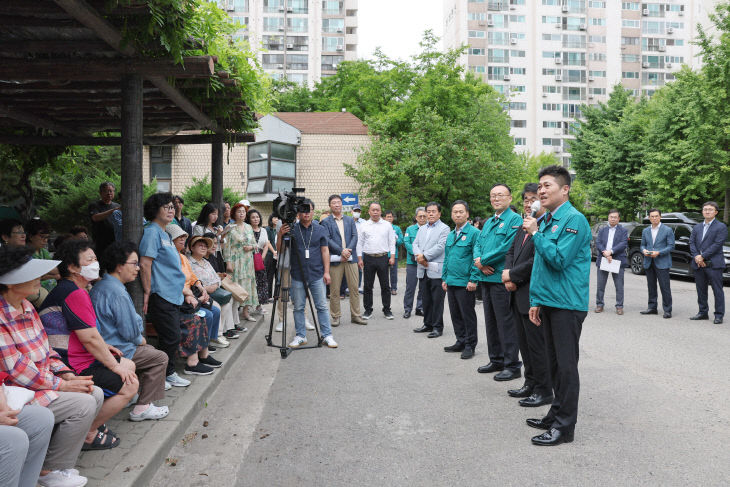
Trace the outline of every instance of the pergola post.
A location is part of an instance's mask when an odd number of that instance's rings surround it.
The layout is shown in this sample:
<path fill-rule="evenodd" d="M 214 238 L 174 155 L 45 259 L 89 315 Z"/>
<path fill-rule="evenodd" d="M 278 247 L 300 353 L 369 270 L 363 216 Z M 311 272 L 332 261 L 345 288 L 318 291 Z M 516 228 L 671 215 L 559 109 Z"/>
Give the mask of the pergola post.
<path fill-rule="evenodd" d="M 215 142 L 211 144 L 211 190 L 212 188 L 211 200 L 219 209 L 219 224 L 227 224 L 227 222 L 222 222 L 223 216 L 223 144 L 219 142 Z"/>
<path fill-rule="evenodd" d="M 137 244 L 141 241 L 143 230 L 142 224 L 143 218 L 143 177 L 142 173 L 143 155 L 143 78 L 138 74 L 123 75 L 121 82 L 122 111 L 121 122 L 121 160 L 122 206 L 123 224 L 122 229 L 123 239 L 131 241 Z M 142 310 L 143 298 L 141 283 L 136 280 L 128 285 L 128 289 L 139 314 Z"/>

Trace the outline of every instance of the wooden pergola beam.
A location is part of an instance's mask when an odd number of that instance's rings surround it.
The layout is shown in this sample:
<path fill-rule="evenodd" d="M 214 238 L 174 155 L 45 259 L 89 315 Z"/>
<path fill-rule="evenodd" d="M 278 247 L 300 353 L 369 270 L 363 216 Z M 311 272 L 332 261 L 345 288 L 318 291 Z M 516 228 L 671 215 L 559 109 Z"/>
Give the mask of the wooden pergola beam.
<path fill-rule="evenodd" d="M 29 53 L 33 54 L 40 53 L 44 53 L 61 54 L 71 52 L 79 52 L 96 53 L 108 51 L 113 52 L 114 50 L 105 43 L 96 39 L 86 39 L 82 40 L 33 40 L 11 41 L 4 41 L 0 46 L 0 53 L 25 54 Z"/>
<path fill-rule="evenodd" d="M 32 60 L 9 58 L 0 58 L 0 78 L 9 79 L 46 80 L 60 79 L 86 81 L 90 81 L 102 79 L 111 80 L 118 79 L 125 75 L 132 74 L 155 78 L 169 76 L 179 78 L 208 78 L 214 73 L 214 64 L 212 56 L 184 57 L 184 66 L 169 60 L 153 60 L 132 58 L 124 60 L 90 59 L 72 59 Z"/>
<path fill-rule="evenodd" d="M 5 117 L 25 123 L 33 126 L 50 130 L 58 134 L 67 136 L 82 133 L 86 135 L 85 133 L 70 126 L 65 124 L 60 124 L 56 121 L 37 116 L 33 114 L 8 108 L 0 105 L 0 116 Z"/>
<path fill-rule="evenodd" d="M 112 136 L 106 137 L 78 136 L 28 136 L 0 135 L 0 144 L 54 146 L 121 146 L 121 137 Z M 241 133 L 233 134 L 197 134 L 175 135 L 153 135 L 145 136 L 144 141 L 145 145 L 181 145 L 227 143 L 241 143 L 252 142 L 256 139 L 253 134 Z"/>

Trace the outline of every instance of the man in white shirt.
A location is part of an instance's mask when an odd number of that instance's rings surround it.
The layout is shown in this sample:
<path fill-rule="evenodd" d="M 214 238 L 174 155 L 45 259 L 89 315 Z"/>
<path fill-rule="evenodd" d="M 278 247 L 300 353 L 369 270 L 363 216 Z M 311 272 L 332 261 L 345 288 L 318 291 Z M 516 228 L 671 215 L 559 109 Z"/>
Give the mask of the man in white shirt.
<path fill-rule="evenodd" d="M 373 291 L 374 281 L 377 274 L 381 289 L 381 299 L 385 318 L 390 320 L 394 319 L 390 308 L 391 298 L 389 283 L 389 266 L 394 264 L 396 236 L 392 225 L 381 217 L 382 209 L 380 203 L 374 202 L 369 205 L 370 220 L 362 222 L 360 226 L 357 246 L 358 264 L 364 275 L 364 281 L 363 290 L 365 311 L 362 318 L 371 319 L 373 311 Z M 391 257 L 387 258 L 389 252 Z"/>
<path fill-rule="evenodd" d="M 624 267 L 626 263 L 626 250 L 628 243 L 628 231 L 619 224 L 620 216 L 617 209 L 611 209 L 608 215 L 608 226 L 601 229 L 596 236 L 596 243 L 597 255 L 596 260 L 597 274 L 596 306 L 594 311 L 599 313 L 604 311 L 604 296 L 609 274 L 612 276 L 616 291 L 616 314 L 623 315 L 624 285 Z M 621 262 L 618 273 L 614 273 L 601 269 L 601 265 L 604 258 L 609 264 L 615 259 Z"/>

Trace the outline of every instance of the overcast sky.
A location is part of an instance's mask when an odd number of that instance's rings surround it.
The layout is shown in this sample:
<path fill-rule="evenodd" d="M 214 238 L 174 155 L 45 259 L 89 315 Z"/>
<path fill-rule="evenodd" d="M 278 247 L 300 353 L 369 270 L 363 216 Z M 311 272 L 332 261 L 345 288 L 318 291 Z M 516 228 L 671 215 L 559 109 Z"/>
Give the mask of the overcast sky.
<path fill-rule="evenodd" d="M 422 38 L 422 33 L 427 29 L 432 29 L 437 36 L 442 37 L 443 23 L 442 16 L 443 0 L 358 0 L 358 58 L 372 58 L 372 54 L 376 47 L 380 47 L 390 57 L 405 60 L 411 56 L 420 52 L 419 43 Z"/>

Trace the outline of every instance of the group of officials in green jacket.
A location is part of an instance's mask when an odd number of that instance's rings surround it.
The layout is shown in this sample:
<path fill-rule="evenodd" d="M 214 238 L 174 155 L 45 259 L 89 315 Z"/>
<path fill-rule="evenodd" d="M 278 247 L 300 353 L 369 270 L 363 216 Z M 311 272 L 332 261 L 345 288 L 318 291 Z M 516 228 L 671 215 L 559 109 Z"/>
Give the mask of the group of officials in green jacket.
<path fill-rule="evenodd" d="M 442 286 L 447 296 L 456 339 L 456 344 L 443 348 L 448 352 L 461 352 L 461 358 L 472 358 L 477 343 L 476 292 L 481 293 L 485 318 L 489 363 L 478 368 L 479 373 L 496 372 L 494 380 L 505 381 L 521 378 L 520 351 L 525 365 L 525 386 L 507 392 L 520 399 L 520 406 L 531 407 L 551 404 L 545 417 L 527 420 L 527 425 L 547 431 L 532 438 L 533 444 L 549 446 L 572 441 L 576 422 L 579 392 L 578 351 L 582 324 L 588 312 L 591 232 L 587 219 L 568 202 L 571 180 L 566 168 L 550 165 L 539 172 L 539 184 L 527 185 L 522 195 L 525 206 L 525 219 L 511 210 L 512 192 L 506 184 L 495 184 L 490 191 L 490 202 L 495 211 L 494 216 L 485 222 L 481 231 L 469 224 L 469 209 L 467 201 L 454 201 L 451 210 L 455 229 L 448 233 L 442 267 Z M 541 209 L 530 209 L 530 202 L 540 200 Z"/>

